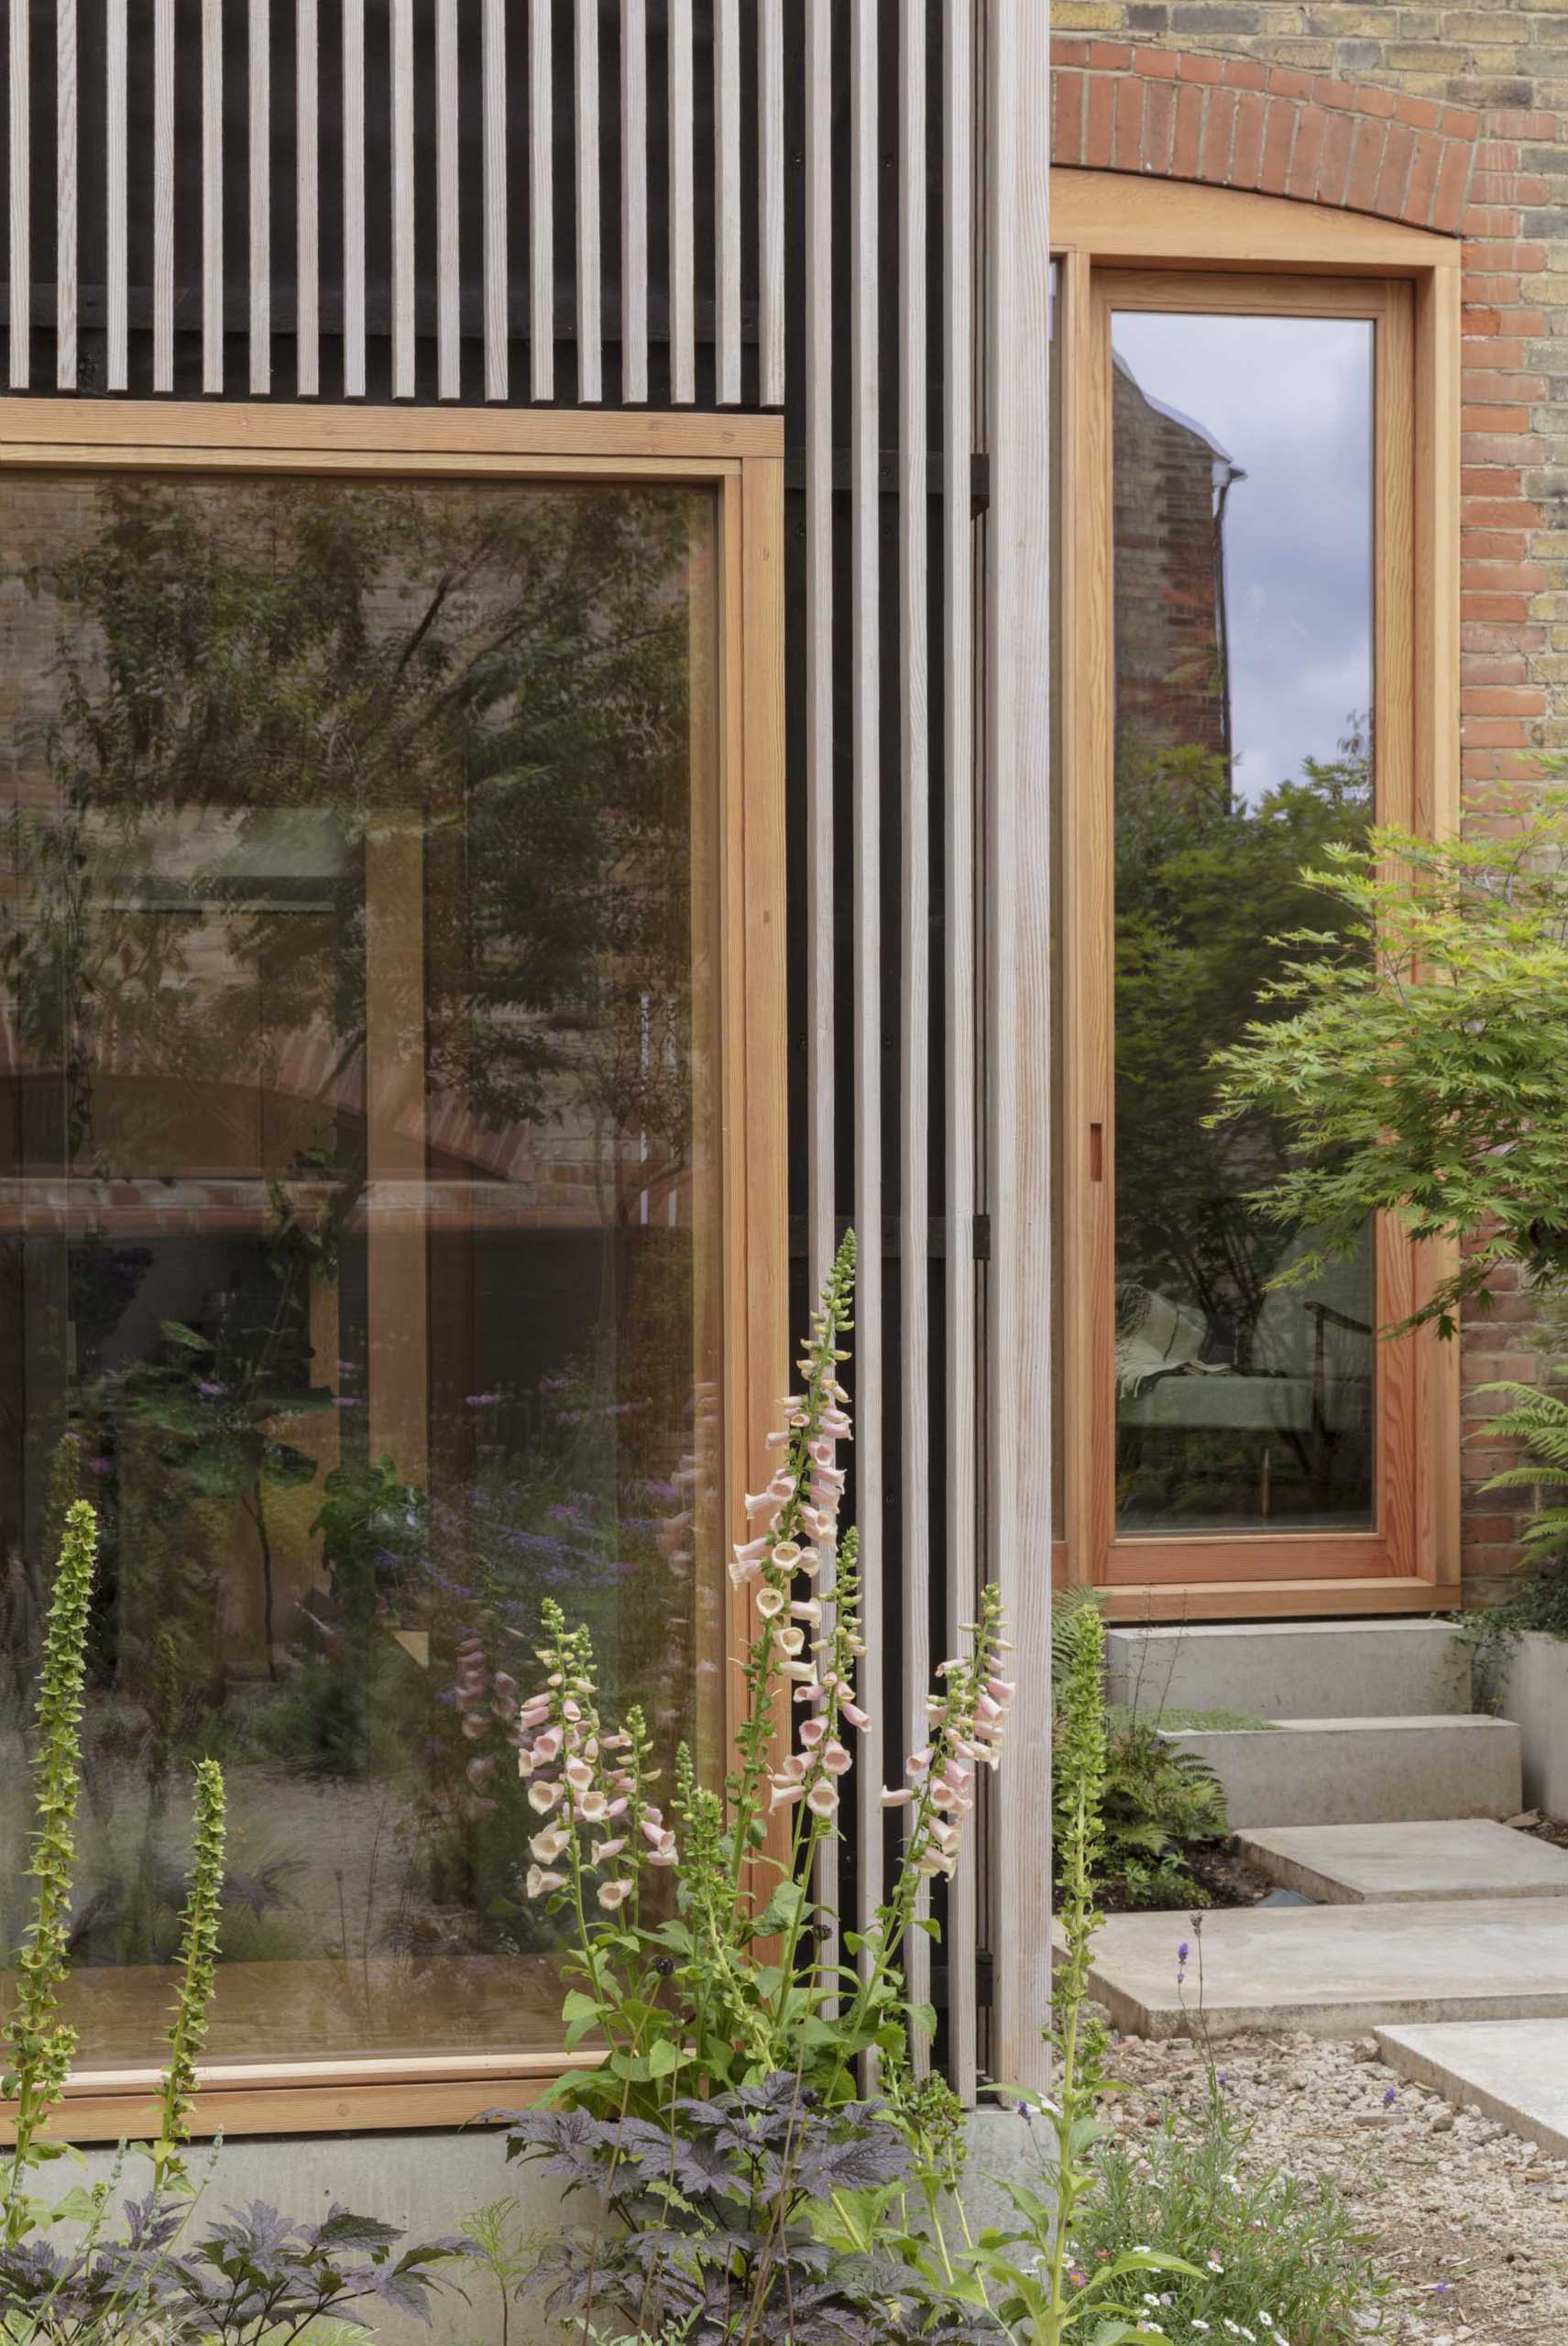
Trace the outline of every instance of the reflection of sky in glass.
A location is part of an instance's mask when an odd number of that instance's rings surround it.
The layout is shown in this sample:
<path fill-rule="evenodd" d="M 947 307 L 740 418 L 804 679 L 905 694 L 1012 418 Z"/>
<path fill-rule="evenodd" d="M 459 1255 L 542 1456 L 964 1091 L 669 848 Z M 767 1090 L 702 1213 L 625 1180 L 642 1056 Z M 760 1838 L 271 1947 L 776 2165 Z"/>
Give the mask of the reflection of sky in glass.
<path fill-rule="evenodd" d="M 1365 714 L 1372 706 L 1372 384 L 1374 326 L 1367 321 L 1119 312 L 1113 317 L 1113 345 L 1146 396 L 1197 424 L 1243 474 L 1228 490 L 1224 536 L 1236 788 L 1249 801 L 1299 771 L 1304 757 L 1333 757 L 1353 713 Z"/>

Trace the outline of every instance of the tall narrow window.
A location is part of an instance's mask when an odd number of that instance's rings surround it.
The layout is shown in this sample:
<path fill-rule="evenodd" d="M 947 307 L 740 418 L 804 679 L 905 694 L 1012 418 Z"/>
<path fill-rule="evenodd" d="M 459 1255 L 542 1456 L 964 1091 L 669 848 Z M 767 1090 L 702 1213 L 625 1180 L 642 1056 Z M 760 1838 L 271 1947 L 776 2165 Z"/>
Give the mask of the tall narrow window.
<path fill-rule="evenodd" d="M 722 1699 L 719 594 L 718 492 L 692 484 L 9 475 L 0 480 L 3 858 L 0 861 L 0 1659 L 11 1825 L 0 1862 L 0 1939 L 14 1946 L 23 1909 L 22 1736 L 52 1538 L 68 1486 L 94 1499 L 104 1529 L 85 1724 L 89 1760 L 70 2005 L 89 2066 L 144 2062 L 156 2053 L 176 1946 L 192 1757 L 224 1760 L 233 1820 L 212 2054 L 228 2061 L 549 2045 L 558 2028 L 554 1925 L 522 1887 L 539 1820 L 518 1777 L 512 1725 L 547 1597 L 593 1625 L 609 1709 L 641 1702 L 668 1772 L 678 1741 L 712 1747 Z"/>
<path fill-rule="evenodd" d="M 1299 878 L 1334 842 L 1364 839 L 1375 802 L 1374 551 L 1374 321 L 1360 318 L 1113 310 L 1114 706 L 1114 1133 L 1117 1527 L 1138 1533 L 1368 1528 L 1375 1518 L 1376 1286 L 1372 1245 L 1304 1285 L 1279 1285 L 1305 1242 L 1255 1212 L 1248 1198 L 1285 1164 L 1285 1135 L 1258 1118 L 1212 1130 L 1212 1056 L 1256 1015 L 1259 989 L 1288 956 L 1281 933 L 1324 926 L 1324 905 Z"/>

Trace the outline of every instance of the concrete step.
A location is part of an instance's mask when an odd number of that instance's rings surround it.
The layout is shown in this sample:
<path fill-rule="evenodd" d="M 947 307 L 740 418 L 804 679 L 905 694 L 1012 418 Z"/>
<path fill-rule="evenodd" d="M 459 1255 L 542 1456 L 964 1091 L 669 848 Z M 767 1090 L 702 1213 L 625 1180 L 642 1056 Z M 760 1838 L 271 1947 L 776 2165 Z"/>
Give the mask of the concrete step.
<path fill-rule="evenodd" d="M 1149 2037 L 1190 2036 L 1201 2026 L 1213 2038 L 1257 2031 L 1348 2036 L 1383 2026 L 1407 2026 L 1453 2021 L 1568 2018 L 1568 1898 L 1444 1900 L 1404 1904 L 1212 1910 L 1202 1917 L 1201 1935 L 1184 1913 L 1138 1913 L 1108 1917 L 1095 1938 L 1091 1992 L 1107 2007 L 1113 2025 Z M 1178 1984 L 1178 1950 L 1188 1944 L 1185 1980 Z"/>
<path fill-rule="evenodd" d="M 1388 1904 L 1413 1901 L 1568 1895 L 1568 1851 L 1493 1820 L 1449 1820 L 1277 1827 L 1241 1833 L 1243 1851 L 1269 1880 L 1321 1904 Z"/>
<path fill-rule="evenodd" d="M 1456 2023 L 1380 2028 L 1376 2032 L 1385 2062 L 1403 2077 L 1437 2093 L 1460 2109 L 1471 2104 L 1555 2159 L 1568 2158 L 1568 2021 L 1530 2020 Z"/>
<path fill-rule="evenodd" d="M 1111 1628 L 1106 1635 L 1110 1701 L 1145 1711 L 1229 1709 L 1265 1718 L 1318 1718 L 1466 1713 L 1472 1708 L 1471 1645 L 1450 1625 L 1439 1622 L 1390 1620 Z"/>
<path fill-rule="evenodd" d="M 1168 1731 L 1171 1744 L 1203 1757 L 1220 1778 L 1233 1830 L 1285 1825 L 1368 1824 L 1472 1817 L 1505 1818 L 1522 1806 L 1521 1738 L 1516 1723 L 1485 1716 L 1444 1715 L 1421 1716 L 1288 1717 L 1265 1729 Z"/>

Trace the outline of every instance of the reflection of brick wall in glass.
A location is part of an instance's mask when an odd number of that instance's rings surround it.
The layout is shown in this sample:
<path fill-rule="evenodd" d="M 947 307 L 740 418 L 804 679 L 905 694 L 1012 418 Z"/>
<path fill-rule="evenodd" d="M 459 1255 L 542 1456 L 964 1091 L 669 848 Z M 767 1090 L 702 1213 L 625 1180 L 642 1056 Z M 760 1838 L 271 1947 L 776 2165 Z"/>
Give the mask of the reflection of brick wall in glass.
<path fill-rule="evenodd" d="M 11 813 L 0 855 L 0 1541 L 5 1568 L 3 1741 L 17 1754 L 36 1633 L 47 1496 L 57 1444 L 70 1435 L 104 1523 L 104 1565 L 87 1727 L 93 1788 L 72 1991 L 90 2063 L 152 2057 L 175 1941 L 188 1760 L 219 1749 L 231 1780 L 231 1854 L 215 2058 L 551 2043 L 558 2023 L 548 1928 L 520 1897 L 531 1826 L 510 1742 L 511 1681 L 526 1677 L 541 1598 L 556 1594 L 593 1624 L 611 1705 L 641 1699 L 667 1757 L 714 1709 L 723 1640 L 717 1513 L 717 763 L 711 496 L 674 487 L 30 480 L 2 486 L 0 779 Z M 0 1875 L 0 1936 L 16 1937 L 23 1883 Z"/>

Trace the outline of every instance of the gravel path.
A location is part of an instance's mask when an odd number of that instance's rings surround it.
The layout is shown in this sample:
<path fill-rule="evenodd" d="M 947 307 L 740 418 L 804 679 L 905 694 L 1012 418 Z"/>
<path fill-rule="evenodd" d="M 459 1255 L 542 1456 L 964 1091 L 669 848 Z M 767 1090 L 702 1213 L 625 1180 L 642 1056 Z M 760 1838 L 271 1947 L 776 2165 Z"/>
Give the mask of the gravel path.
<path fill-rule="evenodd" d="M 1372 2039 L 1349 2043 L 1297 2036 L 1229 2038 L 1215 2050 L 1233 2107 L 1251 2134 L 1246 2164 L 1305 2176 L 1329 2176 L 1364 2224 L 1375 2260 L 1396 2286 L 1381 2334 L 1389 2340 L 1442 2346 L 1568 2346 L 1568 2161 L 1550 2159 L 1477 2112 L 1457 2111 L 1383 2066 Z M 1202 2056 L 1192 2044 L 1120 2038 L 1113 2043 L 1111 2068 L 1124 2088 L 1106 2111 L 1120 2129 L 1134 2131 L 1156 2123 L 1168 2101 L 1196 2110 L 1207 2093 Z"/>

